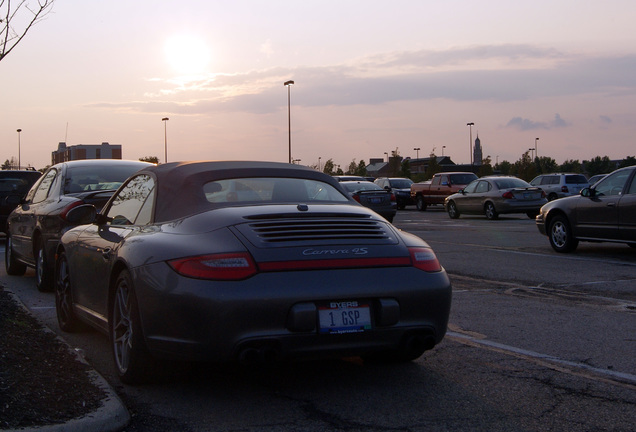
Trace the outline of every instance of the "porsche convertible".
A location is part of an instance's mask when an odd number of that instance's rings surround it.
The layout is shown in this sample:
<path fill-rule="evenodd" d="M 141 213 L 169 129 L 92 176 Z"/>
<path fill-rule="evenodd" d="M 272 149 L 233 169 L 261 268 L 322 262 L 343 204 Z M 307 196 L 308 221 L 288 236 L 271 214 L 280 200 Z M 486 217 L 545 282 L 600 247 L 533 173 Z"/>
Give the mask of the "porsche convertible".
<path fill-rule="evenodd" d="M 279 162 L 174 162 L 145 168 L 130 177 L 99 212 L 90 204 L 74 207 L 65 217 L 77 225 L 63 235 L 56 252 L 55 291 L 57 318 L 62 331 L 77 331 L 87 323 L 109 335 L 116 370 L 124 384 L 150 380 L 151 365 L 164 359 L 250 364 L 294 359 L 355 356 L 396 361 L 412 361 L 440 342 L 446 333 L 451 301 L 451 282 L 432 249 L 420 238 L 397 229 L 373 211 L 360 205 L 330 176 L 306 167 Z"/>

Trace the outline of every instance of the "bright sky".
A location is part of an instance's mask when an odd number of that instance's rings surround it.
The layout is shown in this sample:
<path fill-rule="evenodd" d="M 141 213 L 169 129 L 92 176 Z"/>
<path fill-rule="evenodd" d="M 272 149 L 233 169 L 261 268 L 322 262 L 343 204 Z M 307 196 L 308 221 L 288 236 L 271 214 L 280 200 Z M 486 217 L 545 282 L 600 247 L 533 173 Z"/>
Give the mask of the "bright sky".
<path fill-rule="evenodd" d="M 288 94 L 284 82 L 291 79 L 292 156 L 308 166 L 331 159 L 345 170 L 350 162 L 380 157 L 397 149 L 403 157 L 427 156 L 433 151 L 461 164 L 470 162 L 468 122 L 473 122 L 473 141 L 478 134 L 485 154 L 494 161 L 515 161 L 538 140 L 538 155 L 553 157 L 559 164 L 568 159 L 582 160 L 606 155 L 613 159 L 636 155 L 636 2 L 629 0 L 582 1 L 578 0 L 493 1 L 365 0 L 191 0 L 187 1 L 111 0 L 107 1 L 57 0 L 52 11 L 0 65 L 2 87 L 0 121 L 1 161 L 18 156 L 18 127 L 21 131 L 21 165 L 47 166 L 59 141 L 75 144 L 121 143 L 126 160 L 155 155 L 164 162 L 164 116 L 167 120 L 168 160 L 236 159 L 288 161 Z"/>

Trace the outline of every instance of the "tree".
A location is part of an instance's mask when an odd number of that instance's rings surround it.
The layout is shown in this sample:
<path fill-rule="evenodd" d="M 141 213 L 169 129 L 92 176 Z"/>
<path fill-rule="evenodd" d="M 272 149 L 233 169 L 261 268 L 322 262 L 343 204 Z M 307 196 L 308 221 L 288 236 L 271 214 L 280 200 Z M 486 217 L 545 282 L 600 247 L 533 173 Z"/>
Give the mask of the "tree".
<path fill-rule="evenodd" d="M 425 173 L 424 178 L 426 179 L 430 179 L 434 176 L 433 175 L 439 172 L 441 172 L 441 168 L 437 161 L 436 155 L 432 152 L 430 155 L 430 160 Z"/>
<path fill-rule="evenodd" d="M 357 165 L 355 161 L 355 159 L 353 159 L 349 165 L 349 166 L 345 174 L 350 175 L 357 175 L 356 173 L 357 169 Z"/>
<path fill-rule="evenodd" d="M 401 177 L 410 178 L 411 178 L 410 163 L 410 159 L 406 159 L 402 161 L 400 175 Z"/>
<path fill-rule="evenodd" d="M 487 156 L 486 158 L 482 160 L 482 164 L 480 165 L 479 170 L 477 175 L 480 177 L 492 175 L 494 173 L 492 165 L 492 161 L 490 156 Z"/>
<path fill-rule="evenodd" d="M 511 175 L 512 171 L 512 164 L 505 160 L 501 162 L 496 164 L 495 167 L 502 175 Z"/>
<path fill-rule="evenodd" d="M 520 178 L 528 182 L 532 180 L 536 175 L 536 169 L 535 165 L 531 159 L 529 155 L 529 151 L 526 151 L 521 157 L 513 166 L 511 174 L 515 175 Z"/>
<path fill-rule="evenodd" d="M 632 156 L 628 156 L 619 164 L 619 168 L 627 167 L 636 165 L 636 157 Z"/>
<path fill-rule="evenodd" d="M 366 163 L 362 159 L 358 164 L 358 166 L 355 174 L 361 176 L 367 176 L 367 174 Z"/>
<path fill-rule="evenodd" d="M 537 174 L 553 173 L 558 171 L 558 166 L 553 158 L 543 156 L 534 159 Z"/>
<path fill-rule="evenodd" d="M 582 161 L 585 168 L 586 173 L 590 176 L 601 174 L 609 173 L 615 169 L 615 165 L 611 161 L 608 156 L 601 157 L 597 156 L 589 161 Z"/>
<path fill-rule="evenodd" d="M 36 0 L 38 1 L 19 0 L 12 2 L 9 0 L 0 0 L 0 61 L 4 59 L 22 40 L 33 26 L 46 17 L 51 10 L 54 0 Z"/>
<path fill-rule="evenodd" d="M 156 156 L 145 156 L 138 159 L 141 161 L 148 162 L 156 164 L 159 164 L 159 158 Z"/>
<path fill-rule="evenodd" d="M 323 173 L 330 175 L 334 175 L 334 164 L 332 159 L 330 159 L 326 161 L 323 168 Z"/>
<path fill-rule="evenodd" d="M 564 172 L 569 172 L 580 173 L 581 171 L 581 163 L 577 160 L 566 160 L 564 163 L 559 166 L 559 171 Z"/>

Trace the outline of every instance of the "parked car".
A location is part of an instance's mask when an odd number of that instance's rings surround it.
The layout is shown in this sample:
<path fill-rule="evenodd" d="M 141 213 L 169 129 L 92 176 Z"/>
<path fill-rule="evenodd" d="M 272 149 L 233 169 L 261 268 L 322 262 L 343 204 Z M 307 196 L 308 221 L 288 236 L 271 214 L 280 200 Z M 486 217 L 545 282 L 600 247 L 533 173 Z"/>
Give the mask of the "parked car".
<path fill-rule="evenodd" d="M 634 248 L 636 244 L 636 167 L 633 166 L 617 170 L 606 176 L 591 187 L 582 189 L 580 195 L 565 198 L 551 202 L 542 207 L 540 213 L 536 219 L 537 226 L 541 234 L 547 235 L 554 250 L 558 252 L 571 252 L 577 248 L 579 241 L 608 242 L 620 242 L 625 243 Z"/>
<path fill-rule="evenodd" d="M 337 181 L 341 182 L 346 181 L 370 181 L 366 178 L 361 176 L 351 175 L 335 175 L 333 176 Z"/>
<path fill-rule="evenodd" d="M 54 256 L 57 243 L 63 232 L 72 225 L 66 217 L 70 209 L 81 204 L 89 203 L 101 208 L 123 181 L 136 171 L 151 164 L 138 161 L 112 160 L 101 159 L 93 160 L 70 161 L 51 166 L 40 178 L 29 191 L 27 195 L 8 217 L 5 259 L 6 272 L 10 275 L 23 275 L 28 265 L 36 270 L 36 286 L 41 291 L 49 291 L 52 287 Z"/>
<path fill-rule="evenodd" d="M 393 192 L 396 197 L 398 209 L 404 209 L 406 205 L 413 205 L 414 203 L 410 192 L 413 181 L 407 178 L 398 178 L 400 177 L 392 178 L 385 177 L 383 178 L 379 178 L 374 181 L 377 185 L 386 190 Z"/>
<path fill-rule="evenodd" d="M 521 213 L 526 213 L 528 217 L 534 219 L 543 205 L 547 203 L 546 195 L 540 188 L 534 187 L 519 178 L 508 176 L 495 176 L 491 177 L 483 177 L 472 182 L 459 192 L 446 198 L 445 206 L 450 218 L 456 219 L 462 214 L 484 214 L 490 220 L 497 219 L 500 214 Z"/>
<path fill-rule="evenodd" d="M 544 174 L 536 177 L 529 183 L 533 186 L 537 186 L 544 190 L 549 201 L 559 198 L 576 195 L 583 189 L 590 186 L 586 177 L 582 174 L 566 173 L 554 173 L 552 174 Z"/>
<path fill-rule="evenodd" d="M 94 205 L 82 205 L 69 211 L 67 218 L 82 224 L 65 232 L 57 249 L 55 298 L 58 322 L 63 331 L 74 331 L 86 323 L 110 335 L 115 367 L 122 381 L 131 384 L 146 379 L 155 358 L 251 363 L 302 358 L 359 356 L 410 361 L 441 341 L 446 332 L 451 300 L 451 283 L 431 248 L 420 238 L 397 229 L 369 209 L 358 205 L 331 176 L 297 165 L 268 162 L 195 162 L 164 164 L 143 169 L 128 180 L 98 214 Z M 215 199 L 229 182 L 237 182 L 259 194 L 244 201 L 223 201 Z"/>
<path fill-rule="evenodd" d="M 6 233 L 6 225 L 7 217 L 15 207 L 19 204 L 21 199 L 25 196 L 33 185 L 40 177 L 42 173 L 34 170 L 2 170 L 0 173 L 0 230 Z"/>
<path fill-rule="evenodd" d="M 341 186 L 350 194 L 353 199 L 362 205 L 371 209 L 382 216 L 390 222 L 392 222 L 397 211 L 397 202 L 395 194 L 393 192 L 383 189 L 376 184 L 366 181 L 341 181 Z"/>
<path fill-rule="evenodd" d="M 592 186 L 607 175 L 608 174 L 599 174 L 597 175 L 591 176 L 588 180 L 589 185 Z"/>
<path fill-rule="evenodd" d="M 450 172 L 448 173 L 436 173 L 430 181 L 425 181 L 411 184 L 411 196 L 418 210 L 422 211 L 426 210 L 428 206 L 437 204 L 444 205 L 445 198 L 455 193 L 477 178 L 477 174 L 466 172 Z"/>

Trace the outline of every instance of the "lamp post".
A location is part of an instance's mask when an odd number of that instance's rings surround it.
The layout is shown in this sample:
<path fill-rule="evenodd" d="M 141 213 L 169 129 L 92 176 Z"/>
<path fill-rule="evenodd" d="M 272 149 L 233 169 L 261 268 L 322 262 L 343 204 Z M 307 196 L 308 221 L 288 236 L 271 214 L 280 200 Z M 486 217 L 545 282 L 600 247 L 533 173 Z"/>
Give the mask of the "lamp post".
<path fill-rule="evenodd" d="M 290 89 L 294 82 L 293 80 L 289 80 L 284 83 L 284 84 L 288 89 L 288 126 L 289 148 L 289 163 L 292 163 L 291 142 L 291 121 L 290 100 Z"/>
<path fill-rule="evenodd" d="M 538 158 L 537 145 L 537 141 L 539 140 L 538 136 L 536 139 L 535 137 L 535 158 Z"/>
<path fill-rule="evenodd" d="M 170 119 L 167 117 L 162 118 L 162 120 L 164 123 L 164 158 L 165 162 L 163 163 L 168 163 L 167 154 L 167 121 Z"/>
<path fill-rule="evenodd" d="M 467 125 L 468 126 L 469 126 L 470 133 L 469 138 L 469 143 L 470 159 L 470 163 L 472 167 L 473 163 L 473 159 L 472 142 L 472 126 L 475 124 L 472 122 L 467 123 Z"/>
<path fill-rule="evenodd" d="M 414 148 L 414 149 L 416 152 L 416 158 L 419 159 L 419 152 L 420 148 L 418 147 L 419 148 Z"/>
<path fill-rule="evenodd" d="M 388 154 L 387 152 L 384 152 L 384 155 L 386 155 L 387 161 L 388 163 L 389 159 Z"/>
<path fill-rule="evenodd" d="M 318 165 L 319 170 L 318 171 L 322 172 L 321 163 L 321 157 L 319 157 L 319 167 Z"/>
<path fill-rule="evenodd" d="M 19 128 L 17 129 L 18 137 L 18 170 L 19 170 L 21 166 L 20 149 L 21 146 L 20 141 L 20 134 L 22 130 L 23 129 Z"/>
<path fill-rule="evenodd" d="M 444 150 L 446 147 L 447 146 L 442 146 L 442 156 L 444 156 Z"/>
<path fill-rule="evenodd" d="M 528 150 L 530 153 L 531 160 L 534 160 L 533 154 L 534 148 L 529 148 Z"/>

